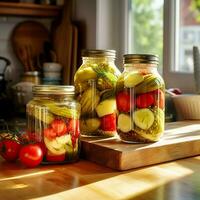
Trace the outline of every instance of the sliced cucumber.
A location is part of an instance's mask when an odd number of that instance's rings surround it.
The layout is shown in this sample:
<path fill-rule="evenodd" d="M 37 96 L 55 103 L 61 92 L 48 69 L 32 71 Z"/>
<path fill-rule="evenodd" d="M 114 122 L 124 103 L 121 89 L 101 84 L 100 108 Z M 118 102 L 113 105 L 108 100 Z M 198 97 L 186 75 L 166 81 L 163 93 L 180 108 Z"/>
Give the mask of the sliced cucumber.
<path fill-rule="evenodd" d="M 99 103 L 100 104 L 96 107 L 96 111 L 99 117 L 102 117 L 106 115 L 111 114 L 115 112 L 116 112 L 117 108 L 116 107 L 116 100 L 114 99 L 109 99 L 105 100 Z"/>
<path fill-rule="evenodd" d="M 90 118 L 88 119 L 87 119 L 83 120 L 85 119 L 80 120 L 80 128 L 81 132 L 90 133 L 95 132 L 100 126 L 100 120 L 97 118 Z"/>
<path fill-rule="evenodd" d="M 140 109 L 134 112 L 133 115 L 133 119 L 136 125 L 137 126 L 142 129 L 144 130 L 148 130 L 152 125 L 154 121 L 155 117 L 154 119 L 154 113 L 150 110 L 146 108 L 142 109 Z"/>
<path fill-rule="evenodd" d="M 130 116 L 126 114 L 120 114 L 118 117 L 118 129 L 122 131 L 123 132 L 127 132 L 131 131 L 132 127 L 132 121 Z"/>
<path fill-rule="evenodd" d="M 44 137 L 44 142 L 48 150 L 52 153 L 56 155 L 60 155 L 63 154 L 67 152 L 67 146 L 70 145 L 71 145 L 71 139 L 70 135 L 63 135 L 65 136 L 56 137 L 55 139 L 51 140 L 50 140 L 46 137 Z"/>
<path fill-rule="evenodd" d="M 124 78 L 124 83 L 125 87 L 126 87 L 130 88 L 135 86 L 142 82 L 144 79 L 144 77 L 140 74 L 135 72 L 131 72 L 127 74 Z"/>

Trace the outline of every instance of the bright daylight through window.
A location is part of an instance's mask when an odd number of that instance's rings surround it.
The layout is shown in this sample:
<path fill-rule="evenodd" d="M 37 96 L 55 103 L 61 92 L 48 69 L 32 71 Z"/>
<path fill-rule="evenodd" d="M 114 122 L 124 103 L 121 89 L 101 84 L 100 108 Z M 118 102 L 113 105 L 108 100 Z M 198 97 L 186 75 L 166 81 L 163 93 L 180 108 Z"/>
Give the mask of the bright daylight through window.
<path fill-rule="evenodd" d="M 179 6 L 180 12 L 179 11 L 180 16 L 179 21 L 179 27 L 177 27 L 177 30 L 179 30 L 179 46 L 178 50 L 179 54 L 178 59 L 179 57 L 179 64 L 175 66 L 175 71 L 189 72 L 193 72 L 193 59 L 192 50 L 193 46 L 200 46 L 200 0 L 179 0 L 180 4 Z"/>
<path fill-rule="evenodd" d="M 163 62 L 163 42 L 163 30 L 164 22 L 163 18 L 164 6 L 164 0 L 129 0 L 129 19 L 130 23 L 129 28 L 129 52 L 134 53 L 150 53 L 159 55 L 160 61 L 160 65 L 162 68 Z M 170 27 L 175 23 L 175 27 L 169 30 L 175 31 L 172 33 L 173 39 L 176 43 L 174 51 L 173 57 L 168 59 L 176 60 L 176 63 L 174 63 L 170 70 L 176 72 L 182 72 L 189 73 L 193 72 L 193 61 L 192 50 L 194 45 L 200 46 L 200 0 L 166 0 L 165 4 L 166 3 L 173 2 L 169 5 L 174 6 L 174 17 L 170 23 Z M 167 14 L 171 15 L 173 11 L 172 6 L 170 9 L 171 13 Z"/>
<path fill-rule="evenodd" d="M 129 36 L 130 40 L 129 45 L 129 52 L 132 53 L 141 53 L 156 54 L 159 56 L 160 60 L 160 66 L 162 66 L 163 54 L 163 7 L 164 1 L 162 0 L 130 0 L 129 3 L 129 19 L 130 23 L 129 32 Z"/>

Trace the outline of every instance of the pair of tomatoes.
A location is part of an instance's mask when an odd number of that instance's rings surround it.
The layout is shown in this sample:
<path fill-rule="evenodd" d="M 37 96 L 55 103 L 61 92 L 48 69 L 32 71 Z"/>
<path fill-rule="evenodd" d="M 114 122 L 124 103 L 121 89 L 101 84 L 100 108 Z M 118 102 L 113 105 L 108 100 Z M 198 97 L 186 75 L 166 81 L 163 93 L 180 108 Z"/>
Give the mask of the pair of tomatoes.
<path fill-rule="evenodd" d="M 156 106 L 162 109 L 164 108 L 165 103 L 165 99 L 164 94 L 162 90 L 159 89 L 154 91 L 138 95 L 137 96 L 135 100 L 131 95 L 130 92 L 126 91 L 119 92 L 116 97 L 117 107 L 120 112 L 130 112 L 131 108 L 133 108 L 135 104 L 138 108 L 146 108 L 153 105 L 154 106 Z"/>
<path fill-rule="evenodd" d="M 0 154 L 6 161 L 13 162 L 19 159 L 21 163 L 28 167 L 34 167 L 40 164 L 43 158 L 43 153 L 42 148 L 40 144 L 30 144 L 24 145 L 24 146 L 17 141 L 18 140 L 8 139 L 4 139 L 0 141 Z"/>

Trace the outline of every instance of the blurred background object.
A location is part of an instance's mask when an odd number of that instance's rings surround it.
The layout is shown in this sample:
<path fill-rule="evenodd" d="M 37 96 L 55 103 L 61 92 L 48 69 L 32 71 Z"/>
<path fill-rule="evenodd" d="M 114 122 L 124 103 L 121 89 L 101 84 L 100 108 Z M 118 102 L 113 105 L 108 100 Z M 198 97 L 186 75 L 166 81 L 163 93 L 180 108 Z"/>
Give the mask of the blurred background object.
<path fill-rule="evenodd" d="M 5 79 L 6 73 L 8 67 L 11 63 L 10 62 L 7 58 L 1 56 L 0 59 L 0 118 L 7 117 L 12 113 L 12 105 L 11 101 L 8 96 L 7 89 L 7 80 Z"/>

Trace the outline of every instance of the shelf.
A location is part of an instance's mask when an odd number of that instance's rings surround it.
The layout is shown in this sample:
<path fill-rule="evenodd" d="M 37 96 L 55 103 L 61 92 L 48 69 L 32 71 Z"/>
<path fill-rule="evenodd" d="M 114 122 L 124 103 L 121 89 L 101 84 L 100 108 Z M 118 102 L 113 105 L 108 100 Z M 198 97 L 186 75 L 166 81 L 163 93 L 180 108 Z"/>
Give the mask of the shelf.
<path fill-rule="evenodd" d="M 0 2 L 0 15 L 13 16 L 21 16 L 40 17 L 54 17 L 58 16 L 61 12 L 62 8 L 62 6 L 47 5 L 43 5 L 28 3 L 14 3 Z"/>

